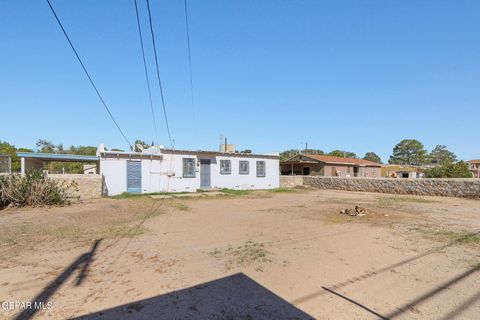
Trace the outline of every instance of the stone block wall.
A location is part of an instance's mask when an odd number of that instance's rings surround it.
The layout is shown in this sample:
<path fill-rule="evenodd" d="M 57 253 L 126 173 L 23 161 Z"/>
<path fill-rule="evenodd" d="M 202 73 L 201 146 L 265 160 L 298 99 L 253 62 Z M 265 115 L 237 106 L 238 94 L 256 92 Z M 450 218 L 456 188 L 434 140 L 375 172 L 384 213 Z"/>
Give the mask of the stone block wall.
<path fill-rule="evenodd" d="M 383 178 L 336 177 L 304 176 L 303 181 L 304 185 L 322 189 L 330 189 L 352 191 L 375 192 L 397 194 L 404 194 L 433 196 L 440 196 L 474 198 L 480 199 L 480 179 L 405 179 Z"/>
<path fill-rule="evenodd" d="M 89 199 L 98 198 L 102 197 L 103 180 L 101 175 L 91 174 L 87 175 L 79 174 L 49 174 L 48 177 L 57 180 L 70 182 L 74 180 L 77 184 L 78 191 L 73 192 L 72 195 L 81 199 Z"/>

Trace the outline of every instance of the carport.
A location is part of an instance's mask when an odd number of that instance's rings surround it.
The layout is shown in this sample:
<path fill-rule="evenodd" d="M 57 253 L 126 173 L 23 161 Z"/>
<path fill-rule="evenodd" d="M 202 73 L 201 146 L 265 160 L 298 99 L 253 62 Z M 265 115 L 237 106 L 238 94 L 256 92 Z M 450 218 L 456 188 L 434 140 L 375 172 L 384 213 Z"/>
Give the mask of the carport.
<path fill-rule="evenodd" d="M 28 152 L 17 152 L 17 156 L 21 159 L 21 173 L 24 174 L 29 170 L 35 169 L 39 170 L 43 170 L 45 161 L 46 162 L 54 161 L 59 162 L 72 162 L 95 163 L 96 165 L 96 173 L 100 172 L 99 168 L 100 164 L 100 160 L 98 156 L 67 154 L 38 153 Z"/>

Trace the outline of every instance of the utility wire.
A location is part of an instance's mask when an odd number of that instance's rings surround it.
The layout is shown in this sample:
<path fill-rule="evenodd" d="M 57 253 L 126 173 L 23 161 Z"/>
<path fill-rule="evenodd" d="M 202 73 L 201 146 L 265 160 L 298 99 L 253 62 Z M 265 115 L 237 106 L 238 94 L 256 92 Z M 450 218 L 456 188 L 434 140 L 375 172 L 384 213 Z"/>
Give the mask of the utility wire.
<path fill-rule="evenodd" d="M 146 0 L 149 18 L 149 22 L 154 52 L 155 61 L 156 67 L 157 78 L 161 96 L 162 106 L 168 135 L 170 143 L 173 147 L 173 142 L 171 136 L 168 119 L 166 109 L 163 92 L 160 74 L 159 70 L 157 53 L 156 48 L 155 38 L 153 28 L 151 13 L 149 0 Z"/>
<path fill-rule="evenodd" d="M 80 57 L 72 43 L 67 33 L 57 15 L 49 0 L 46 0 L 49 6 L 65 36 L 76 56 L 84 71 L 95 91 L 97 95 L 101 101 L 104 107 L 117 128 L 129 146 L 132 147 L 132 145 L 127 138 L 117 122 L 114 117 L 103 98 L 92 79 Z"/>
<path fill-rule="evenodd" d="M 155 114 L 153 104 L 151 93 L 150 84 L 147 67 L 146 62 L 145 53 L 141 28 L 139 14 L 138 9 L 137 0 L 134 0 L 135 6 L 136 16 L 139 35 L 141 47 L 145 76 L 147 84 L 148 94 L 150 105 L 151 112 L 154 126 L 155 134 L 157 140 L 157 144 L 159 144 L 159 139 L 157 126 Z"/>
<path fill-rule="evenodd" d="M 196 115 L 194 99 L 193 78 L 192 68 L 191 55 L 191 48 L 190 41 L 189 26 L 188 13 L 187 0 L 184 0 L 184 5 L 185 19 L 186 29 L 187 43 L 188 51 L 189 69 L 190 81 L 191 97 L 191 101 L 193 112 L 194 122 L 196 125 L 195 117 L 196 119 Z"/>

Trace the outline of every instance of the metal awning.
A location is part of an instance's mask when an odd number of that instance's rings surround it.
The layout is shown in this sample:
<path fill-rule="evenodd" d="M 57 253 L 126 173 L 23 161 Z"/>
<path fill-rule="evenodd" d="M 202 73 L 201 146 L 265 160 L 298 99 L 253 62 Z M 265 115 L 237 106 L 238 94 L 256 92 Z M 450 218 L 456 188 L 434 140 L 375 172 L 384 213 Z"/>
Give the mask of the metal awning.
<path fill-rule="evenodd" d="M 44 153 L 22 152 L 17 152 L 17 156 L 21 158 L 26 158 L 37 159 L 45 161 L 50 161 L 73 162 L 95 162 L 100 160 L 98 156 L 81 155 L 69 154 L 62 154 Z"/>

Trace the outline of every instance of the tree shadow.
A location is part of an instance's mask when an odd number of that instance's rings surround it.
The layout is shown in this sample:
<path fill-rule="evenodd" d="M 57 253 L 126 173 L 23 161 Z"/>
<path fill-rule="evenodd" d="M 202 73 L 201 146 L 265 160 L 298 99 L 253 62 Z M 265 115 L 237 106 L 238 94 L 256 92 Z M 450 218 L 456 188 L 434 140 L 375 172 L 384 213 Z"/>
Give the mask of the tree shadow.
<path fill-rule="evenodd" d="M 305 320 L 314 318 L 259 284 L 242 273 L 238 273 L 233 275 L 169 293 L 107 309 L 75 318 L 75 320 L 98 319 L 119 319 L 123 318 L 134 319 L 236 319 L 292 319 Z"/>
<path fill-rule="evenodd" d="M 81 285 L 88 275 L 88 269 L 94 257 L 96 251 L 102 239 L 100 239 L 95 241 L 89 251 L 81 255 L 73 262 L 59 275 L 44 288 L 32 301 L 32 306 L 39 306 L 25 309 L 14 318 L 17 320 L 24 320 L 31 319 L 37 311 L 41 310 L 42 306 L 46 306 L 50 297 L 66 282 L 77 269 L 81 268 L 75 282 L 75 286 Z"/>

